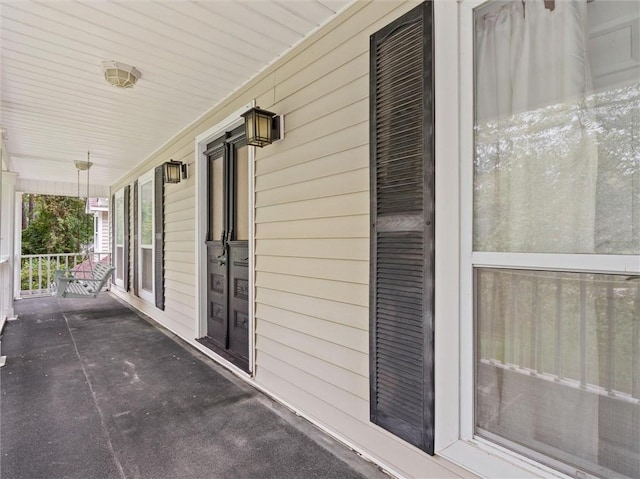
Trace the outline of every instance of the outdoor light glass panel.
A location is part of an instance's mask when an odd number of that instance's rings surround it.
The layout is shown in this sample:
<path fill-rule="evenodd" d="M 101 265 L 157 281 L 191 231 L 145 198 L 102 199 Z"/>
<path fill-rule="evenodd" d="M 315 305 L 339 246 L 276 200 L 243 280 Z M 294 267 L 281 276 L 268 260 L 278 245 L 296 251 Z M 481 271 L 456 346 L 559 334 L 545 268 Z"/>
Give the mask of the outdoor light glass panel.
<path fill-rule="evenodd" d="M 164 164 L 164 175 L 166 183 L 180 183 L 182 174 L 181 172 L 182 168 L 182 163 L 175 161 L 169 161 Z"/>
<path fill-rule="evenodd" d="M 109 84 L 119 88 L 132 88 L 140 77 L 141 73 L 136 68 L 119 62 L 112 61 L 102 62 L 105 79 Z"/>
<path fill-rule="evenodd" d="M 262 147 L 270 144 L 274 141 L 280 138 L 279 120 L 274 113 L 254 107 L 242 115 L 245 120 L 245 126 L 247 145 Z"/>

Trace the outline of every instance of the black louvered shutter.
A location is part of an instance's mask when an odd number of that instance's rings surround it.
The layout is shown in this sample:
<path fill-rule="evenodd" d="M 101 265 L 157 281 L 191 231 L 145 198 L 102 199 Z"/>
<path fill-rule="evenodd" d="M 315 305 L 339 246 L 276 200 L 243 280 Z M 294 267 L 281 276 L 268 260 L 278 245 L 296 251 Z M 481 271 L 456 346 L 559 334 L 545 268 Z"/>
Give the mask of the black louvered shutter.
<path fill-rule="evenodd" d="M 116 206 L 115 193 L 111 198 L 111 206 L 110 210 L 111 218 L 111 246 L 112 244 L 111 253 L 111 266 L 114 268 L 111 279 L 112 283 L 115 283 L 116 275 L 116 218 L 117 214 L 116 210 Z"/>
<path fill-rule="evenodd" d="M 130 245 L 130 187 L 128 184 L 124 189 L 124 227 L 123 236 L 124 240 L 123 275 L 123 282 L 125 290 L 129 292 L 129 267 Z"/>
<path fill-rule="evenodd" d="M 433 46 L 433 3 L 427 1 L 371 36 L 370 65 L 371 218 L 370 382 L 371 421 L 430 454 L 434 453 L 434 348 L 433 337 L 434 315 L 434 164 Z"/>
<path fill-rule="evenodd" d="M 138 216 L 138 180 L 135 180 L 133 187 L 133 224 L 132 247 L 132 261 L 133 265 L 132 272 L 132 289 L 134 294 L 138 297 L 138 279 L 139 259 L 138 236 L 139 221 Z"/>
<path fill-rule="evenodd" d="M 165 308 L 164 279 L 164 183 L 163 166 L 157 166 L 154 172 L 154 186 L 155 190 L 154 205 L 154 279 L 155 303 L 156 307 L 162 310 L 166 309 Z"/>

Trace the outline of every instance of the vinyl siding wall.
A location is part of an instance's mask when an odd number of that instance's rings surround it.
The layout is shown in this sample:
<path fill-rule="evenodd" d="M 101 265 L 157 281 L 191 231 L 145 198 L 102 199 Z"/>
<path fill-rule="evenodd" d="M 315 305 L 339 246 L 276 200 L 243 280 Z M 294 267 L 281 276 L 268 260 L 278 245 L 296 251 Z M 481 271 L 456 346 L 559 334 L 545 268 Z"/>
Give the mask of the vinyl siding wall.
<path fill-rule="evenodd" d="M 102 211 L 98 213 L 100 216 L 99 225 L 100 245 L 99 252 L 111 250 L 109 239 L 109 233 L 110 229 L 109 224 L 109 211 Z"/>
<path fill-rule="evenodd" d="M 112 192 L 134 181 L 137 176 L 170 159 L 194 163 L 194 138 L 254 99 L 259 106 L 285 115 L 285 140 L 256 151 L 255 176 L 255 380 L 261 387 L 405 477 L 461 477 L 465 472 L 441 458 L 432 458 L 369 422 L 368 298 L 369 292 L 369 36 L 415 6 L 418 2 L 382 1 L 356 3 L 180 134 L 114 187 Z M 127 293 L 116 293 L 185 339 L 192 340 L 196 335 L 196 239 L 195 168 L 192 164 L 190 180 L 165 187 L 165 218 L 166 222 L 165 271 L 166 310 L 162 312 Z"/>

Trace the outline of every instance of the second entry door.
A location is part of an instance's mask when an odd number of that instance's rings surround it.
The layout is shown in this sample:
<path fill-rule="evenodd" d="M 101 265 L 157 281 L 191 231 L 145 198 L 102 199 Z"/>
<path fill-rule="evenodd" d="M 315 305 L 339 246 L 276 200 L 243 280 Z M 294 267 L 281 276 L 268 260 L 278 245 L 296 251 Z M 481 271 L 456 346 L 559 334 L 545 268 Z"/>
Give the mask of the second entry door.
<path fill-rule="evenodd" d="M 243 126 L 225 134 L 207 145 L 208 179 L 208 213 L 207 258 L 207 333 L 202 342 L 213 350 L 245 371 L 249 371 L 249 319 L 248 310 L 249 288 L 248 274 L 249 206 L 249 172 L 248 153 Z"/>

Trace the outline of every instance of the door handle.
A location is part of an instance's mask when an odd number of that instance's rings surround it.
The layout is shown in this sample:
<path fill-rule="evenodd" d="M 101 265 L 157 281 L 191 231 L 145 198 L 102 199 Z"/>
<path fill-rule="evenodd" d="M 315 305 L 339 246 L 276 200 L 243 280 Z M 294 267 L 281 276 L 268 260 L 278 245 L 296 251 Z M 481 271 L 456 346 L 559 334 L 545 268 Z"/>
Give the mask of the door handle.
<path fill-rule="evenodd" d="M 225 265 L 226 263 L 226 254 L 224 253 L 222 254 L 215 257 L 215 258 L 218 263 L 219 266 Z"/>

